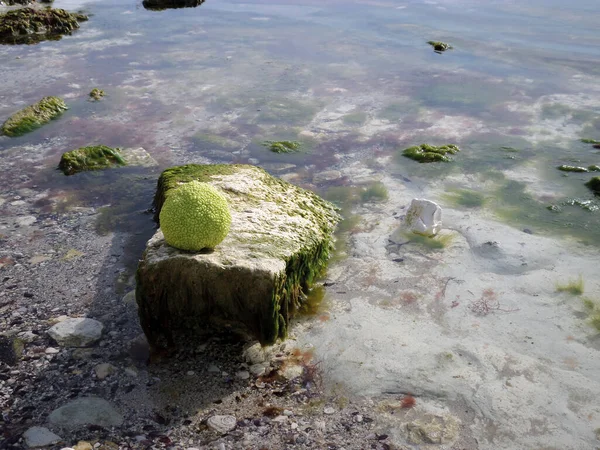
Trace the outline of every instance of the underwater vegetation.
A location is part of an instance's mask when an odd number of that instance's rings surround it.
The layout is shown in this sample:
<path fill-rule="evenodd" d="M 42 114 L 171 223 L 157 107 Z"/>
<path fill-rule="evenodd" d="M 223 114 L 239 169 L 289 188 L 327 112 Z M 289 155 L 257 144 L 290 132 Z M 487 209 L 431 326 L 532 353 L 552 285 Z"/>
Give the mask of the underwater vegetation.
<path fill-rule="evenodd" d="M 388 199 L 388 190 L 382 182 L 375 182 L 362 189 L 360 193 L 360 197 L 363 202 L 384 201 Z"/>
<path fill-rule="evenodd" d="M 265 141 L 262 145 L 266 147 L 271 151 L 275 153 L 291 153 L 296 152 L 300 149 L 301 145 L 298 141 Z"/>
<path fill-rule="evenodd" d="M 5 121 L 0 130 L 4 134 L 8 136 L 15 137 L 25 134 L 45 124 L 58 116 L 69 108 L 62 99 L 57 97 L 45 97 L 37 103 L 29 106 L 12 115 Z"/>
<path fill-rule="evenodd" d="M 53 39 L 60 39 L 62 34 L 71 34 L 71 32 L 79 28 L 79 22 L 88 20 L 87 16 L 77 13 L 70 13 L 63 9 L 54 9 L 50 8 L 44 9 L 26 7 L 9 11 L 4 14 L 0 14 L 0 44 L 34 44 L 44 40 Z"/>
<path fill-rule="evenodd" d="M 67 152 L 62 155 L 58 168 L 66 175 L 72 175 L 84 171 L 104 169 L 109 167 L 126 165 L 125 161 L 118 149 L 115 149 L 102 145 L 92 146 L 84 147 Z"/>
<path fill-rule="evenodd" d="M 402 151 L 402 155 L 419 162 L 419 163 L 442 162 L 448 162 L 452 160 L 446 155 L 459 153 L 460 149 L 456 145 L 450 144 L 439 146 L 435 146 L 427 144 L 422 144 L 420 145 L 410 147 Z"/>
<path fill-rule="evenodd" d="M 451 192 L 446 193 L 444 196 L 447 200 L 451 202 L 456 206 L 460 206 L 470 208 L 482 207 L 485 203 L 485 199 L 484 195 L 478 192 L 472 190 L 466 189 L 458 189 L 458 190 Z"/>
<path fill-rule="evenodd" d="M 453 48 L 452 46 L 446 43 L 438 41 L 428 41 L 427 43 L 432 46 L 435 52 L 440 54 L 445 51 Z"/>
<path fill-rule="evenodd" d="M 589 138 L 584 138 L 580 140 L 582 143 L 593 144 L 600 144 L 600 140 L 588 139 Z"/>
<path fill-rule="evenodd" d="M 588 320 L 589 324 L 595 328 L 600 333 L 600 304 L 588 298 L 582 298 L 585 307 L 588 312 Z"/>
<path fill-rule="evenodd" d="M 89 95 L 90 99 L 95 101 L 99 101 L 100 100 L 105 96 L 105 92 L 102 90 L 98 88 L 93 88 Z"/>
<path fill-rule="evenodd" d="M 581 275 L 576 279 L 570 279 L 567 283 L 563 284 L 559 283 L 556 284 L 556 292 L 567 292 L 573 295 L 579 295 L 583 294 L 584 290 L 584 283 L 583 278 Z"/>

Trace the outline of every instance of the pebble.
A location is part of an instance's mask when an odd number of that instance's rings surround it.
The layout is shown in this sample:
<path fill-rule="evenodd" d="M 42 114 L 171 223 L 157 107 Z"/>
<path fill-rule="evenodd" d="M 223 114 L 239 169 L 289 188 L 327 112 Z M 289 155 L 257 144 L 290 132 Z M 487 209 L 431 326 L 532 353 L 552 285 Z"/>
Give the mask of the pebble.
<path fill-rule="evenodd" d="M 265 353 L 261 344 L 257 342 L 245 350 L 244 355 L 245 360 L 251 365 L 253 365 L 265 362 L 266 358 Z"/>
<path fill-rule="evenodd" d="M 359 414 L 358 414 L 354 416 L 353 420 L 358 423 L 361 423 L 363 420 L 363 416 Z"/>
<path fill-rule="evenodd" d="M 47 331 L 50 337 L 56 341 L 59 345 L 67 347 L 88 347 L 99 341 L 102 335 L 103 326 L 102 323 L 96 320 L 87 318 L 70 318 L 56 324 Z"/>
<path fill-rule="evenodd" d="M 97 397 L 81 397 L 70 402 L 53 411 L 49 416 L 48 419 L 51 424 L 68 428 L 76 428 L 82 425 L 96 425 L 104 427 L 119 426 L 123 423 L 123 418 L 121 414 L 113 408 L 111 404 L 105 400 Z"/>
<path fill-rule="evenodd" d="M 233 430 L 236 426 L 237 421 L 235 416 L 227 415 L 216 415 L 209 418 L 207 422 L 208 427 L 219 433 L 223 434 Z"/>
<path fill-rule="evenodd" d="M 124 372 L 128 375 L 133 377 L 137 377 L 138 376 L 138 372 L 133 368 L 127 367 L 129 368 L 124 369 Z"/>
<path fill-rule="evenodd" d="M 216 373 L 220 372 L 220 370 L 216 365 L 212 364 L 207 368 L 208 372 L 212 373 Z"/>
<path fill-rule="evenodd" d="M 63 439 L 46 428 L 42 427 L 35 426 L 28 429 L 23 435 L 23 437 L 28 447 L 42 447 L 49 446 L 58 442 Z"/>
<path fill-rule="evenodd" d="M 51 347 L 47 347 L 45 351 L 46 354 L 55 354 L 59 353 L 59 350 L 55 348 Z"/>
<path fill-rule="evenodd" d="M 250 378 L 250 373 L 247 371 L 243 370 L 236 373 L 236 377 L 242 380 L 246 380 Z"/>
<path fill-rule="evenodd" d="M 335 409 L 332 407 L 325 407 L 323 413 L 329 415 L 333 415 L 335 413 Z"/>
<path fill-rule="evenodd" d="M 194 376 L 195 374 L 195 372 L 190 370 L 190 371 L 187 372 L 187 375 L 190 376 Z"/>
<path fill-rule="evenodd" d="M 249 367 L 250 374 L 251 373 L 256 377 L 263 375 L 266 371 L 266 368 L 263 362 L 258 364 L 255 364 Z"/>
<path fill-rule="evenodd" d="M 96 376 L 99 380 L 103 380 L 109 376 L 110 375 L 116 372 L 117 368 L 114 366 L 108 363 L 101 363 L 103 364 L 98 364 L 94 369 Z"/>

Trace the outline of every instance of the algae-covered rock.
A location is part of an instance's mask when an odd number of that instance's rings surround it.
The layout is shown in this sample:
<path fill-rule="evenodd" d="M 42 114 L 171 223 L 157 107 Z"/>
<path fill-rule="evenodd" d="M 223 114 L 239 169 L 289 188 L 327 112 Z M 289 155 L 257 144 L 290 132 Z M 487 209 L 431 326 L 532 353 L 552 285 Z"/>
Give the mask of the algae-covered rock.
<path fill-rule="evenodd" d="M 13 366 L 21 359 L 24 347 L 24 344 L 22 340 L 12 336 L 0 335 L 0 362 L 1 362 L 9 366 Z"/>
<path fill-rule="evenodd" d="M 445 51 L 453 48 L 452 46 L 446 43 L 438 41 L 428 41 L 428 44 L 431 45 L 436 53 L 441 53 Z"/>
<path fill-rule="evenodd" d="M 20 136 L 41 126 L 60 115 L 69 108 L 61 98 L 49 96 L 44 98 L 37 103 L 29 106 L 17 112 L 8 118 L 3 124 L 1 130 L 2 134 L 13 137 Z"/>
<path fill-rule="evenodd" d="M 595 194 L 600 195 L 600 177 L 596 175 L 596 177 L 591 178 L 585 185 L 595 193 Z"/>
<path fill-rule="evenodd" d="M 455 144 L 449 144 L 441 146 L 435 146 L 427 144 L 422 144 L 405 149 L 402 153 L 403 156 L 410 158 L 421 163 L 440 162 L 448 162 L 452 160 L 446 155 L 459 153 L 460 149 Z"/>
<path fill-rule="evenodd" d="M 301 145 L 299 142 L 293 141 L 265 141 L 262 145 L 266 147 L 271 151 L 275 153 L 290 153 L 298 151 Z"/>
<path fill-rule="evenodd" d="M 458 437 L 460 421 L 455 417 L 448 415 L 441 416 L 430 414 L 425 414 L 424 416 L 411 422 L 406 424 L 407 436 L 407 440 L 412 444 L 452 444 Z"/>
<path fill-rule="evenodd" d="M 120 153 L 119 149 L 115 149 L 102 145 L 84 147 L 67 152 L 62 155 L 59 165 L 59 169 L 66 175 L 72 175 L 84 171 L 104 169 L 109 167 L 126 165 L 126 162 Z"/>
<path fill-rule="evenodd" d="M 144 0 L 142 3 L 145 9 L 158 11 L 166 9 L 175 8 L 196 7 L 202 4 L 206 0 Z"/>
<path fill-rule="evenodd" d="M 588 168 L 578 166 L 564 165 L 560 165 L 562 166 L 558 166 L 558 170 L 564 171 L 567 172 L 589 172 Z"/>
<path fill-rule="evenodd" d="M 136 295 L 141 323 L 149 342 L 155 348 L 171 348 L 183 340 L 187 346 L 193 337 L 214 327 L 230 326 L 235 330 L 258 339 L 262 344 L 271 343 L 286 336 L 289 321 L 304 301 L 308 286 L 324 271 L 332 246 L 332 234 L 339 217 L 333 205 L 310 192 L 276 178 L 259 168 L 248 165 L 190 165 L 169 168 L 160 175 L 154 202 L 158 217 L 171 188 L 193 180 L 209 183 L 218 189 L 227 200 L 231 215 L 230 231 L 222 242 L 211 252 L 190 253 L 168 246 L 160 229 L 150 240 L 138 266 Z"/>
<path fill-rule="evenodd" d="M 94 101 L 98 101 L 102 99 L 105 95 L 105 92 L 102 90 L 98 88 L 93 88 L 90 93 L 89 95 L 90 99 Z"/>
<path fill-rule="evenodd" d="M 9 11 L 4 14 L 0 14 L 0 44 L 33 44 L 45 40 L 53 39 L 56 40 L 61 38 L 61 35 L 68 34 L 79 28 L 79 22 L 87 20 L 87 16 L 77 13 L 71 13 L 61 9 L 44 8 L 46 9 L 26 7 Z"/>

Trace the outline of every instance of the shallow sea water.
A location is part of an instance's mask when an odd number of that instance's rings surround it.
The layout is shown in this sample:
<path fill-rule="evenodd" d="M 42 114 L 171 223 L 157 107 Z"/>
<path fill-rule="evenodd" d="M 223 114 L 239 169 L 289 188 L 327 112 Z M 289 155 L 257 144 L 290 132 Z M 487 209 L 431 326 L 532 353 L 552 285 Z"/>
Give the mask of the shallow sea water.
<path fill-rule="evenodd" d="M 208 0 L 200 7 L 150 12 L 134 1 L 83 2 L 56 0 L 53 6 L 86 12 L 91 17 L 72 36 L 31 46 L 0 46 L 0 119 L 46 95 L 63 96 L 71 108 L 61 118 L 21 138 L 0 137 L 1 190 L 8 196 L 24 188 L 47 190 L 62 201 L 39 206 L 38 216 L 51 215 L 76 206 L 104 206 L 96 227 L 99 233 L 114 231 L 135 232 L 137 237 L 128 250 L 133 265 L 154 230 L 149 209 L 158 175 L 163 168 L 184 163 L 251 163 L 338 202 L 346 218 L 332 272 L 345 272 L 344 255 L 360 255 L 363 250 L 352 236 L 369 233 L 407 205 L 394 203 L 399 185 L 414 193 L 425 193 L 464 221 L 470 213 L 534 236 L 596 248 L 600 243 L 600 199 L 583 185 L 594 173 L 564 173 L 555 168 L 560 165 L 600 165 L 600 150 L 580 141 L 584 138 L 600 140 L 600 33 L 596 30 L 600 7 L 597 1 L 385 1 L 254 1 Z M 56 168 L 63 152 L 85 145 L 101 144 L 118 147 L 143 147 L 158 164 L 64 177 Z M 373 332 L 375 345 L 388 339 L 398 301 L 374 268 L 347 284 L 370 294 L 368 302 L 353 306 L 358 312 L 383 314 L 382 337 Z M 403 148 L 422 143 L 459 145 L 462 151 L 446 164 L 420 164 L 398 155 Z M 376 182 L 389 186 L 391 200 L 365 212 L 355 200 L 356 190 Z M 265 140 L 293 139 L 303 143 L 300 153 L 275 155 L 261 145 Z M 510 435 L 511 418 L 503 417 L 496 434 L 486 428 L 488 448 L 512 448 L 501 439 Z M 517 265 L 519 295 L 530 291 L 539 280 Z M 591 354 L 584 372 L 591 380 L 597 372 L 597 343 L 583 345 Z M 581 431 L 583 446 L 591 443 L 591 430 L 574 421 L 559 438 Z M 392 370 L 380 376 L 382 385 L 366 378 L 378 395 L 395 382 Z M 501 262 L 480 283 L 507 283 Z M 437 39 L 452 44 L 454 49 L 438 55 L 426 42 Z M 554 263 L 536 254 L 530 270 L 546 270 Z M 96 86 L 108 94 L 101 102 L 88 102 L 87 94 Z M 532 438 L 519 448 L 549 447 L 548 441 Z M 403 290 L 407 299 L 431 288 L 425 285 Z M 550 427 L 561 421 L 559 413 L 548 410 Z M 567 351 L 553 344 L 548 333 L 548 353 Z M 424 268 L 438 257 L 429 253 L 419 262 Z M 354 339 L 353 319 L 348 318 L 348 344 Z M 500 402 L 491 390 L 482 404 Z M 514 418 L 514 433 L 528 437 Z M 479 412 L 491 423 L 495 410 Z M 455 347 L 474 351 L 457 337 Z M 364 359 L 374 350 L 366 340 Z M 431 304 L 426 313 L 435 319 L 437 312 Z M 368 224 L 361 223 L 359 212 L 369 216 Z M 535 372 L 538 362 L 525 360 Z M 376 238 L 387 239 L 387 228 Z M 450 341 L 446 329 L 439 336 Z M 405 358 L 420 356 L 418 349 Z"/>

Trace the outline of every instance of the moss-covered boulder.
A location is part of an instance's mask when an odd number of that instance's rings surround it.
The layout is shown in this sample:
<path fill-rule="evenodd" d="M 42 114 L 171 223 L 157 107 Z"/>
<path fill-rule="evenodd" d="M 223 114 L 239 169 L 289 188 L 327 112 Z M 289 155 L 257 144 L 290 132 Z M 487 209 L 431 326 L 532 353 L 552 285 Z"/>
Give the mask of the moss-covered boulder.
<path fill-rule="evenodd" d="M 17 112 L 8 118 L 3 124 L 0 130 L 2 134 L 13 137 L 20 136 L 36 129 L 62 114 L 68 107 L 62 99 L 57 97 L 45 97 L 37 103 L 29 106 Z"/>
<path fill-rule="evenodd" d="M 406 149 L 402 152 L 402 155 L 421 163 L 440 162 L 448 162 L 452 160 L 446 155 L 455 154 L 460 151 L 457 145 L 451 144 L 440 146 L 435 146 L 427 144 L 420 144 L 422 145 L 413 146 Z"/>
<path fill-rule="evenodd" d="M 97 101 L 101 100 L 105 95 L 105 92 L 101 89 L 97 88 L 93 88 L 89 94 L 90 100 Z"/>
<path fill-rule="evenodd" d="M 590 189 L 597 195 L 600 195 L 600 177 L 596 175 L 596 177 L 591 178 L 585 185 Z"/>
<path fill-rule="evenodd" d="M 332 247 L 332 234 L 339 217 L 334 206 L 313 193 L 283 181 L 254 166 L 246 165 L 191 165 L 169 168 L 160 175 L 154 202 L 158 216 L 169 192 L 178 185 L 194 180 L 209 183 L 219 190 L 227 200 L 231 215 L 230 231 L 222 242 L 211 251 L 187 252 L 168 246 L 160 229 L 150 240 L 138 266 L 136 296 L 141 324 L 148 339 L 154 349 L 173 347 L 184 341 L 188 346 L 194 337 L 211 329 L 225 326 L 267 344 L 286 336 L 289 321 L 304 301 L 307 290 L 316 277 L 323 273 Z"/>
<path fill-rule="evenodd" d="M 202 4 L 206 0 L 144 0 L 142 3 L 145 9 L 158 11 L 166 9 L 192 7 L 196 7 Z"/>
<path fill-rule="evenodd" d="M 64 153 L 61 158 L 58 168 L 66 175 L 72 175 L 84 171 L 105 169 L 110 167 L 127 165 L 119 150 L 102 145 L 96 146 L 89 146 L 80 148 Z"/>
<path fill-rule="evenodd" d="M 44 40 L 55 40 L 60 39 L 63 34 L 70 34 L 75 30 L 79 28 L 79 22 L 89 19 L 85 15 L 76 13 L 71 13 L 63 9 L 39 8 L 26 7 L 9 11 L 4 14 L 0 14 L 0 44 L 34 44 Z"/>
<path fill-rule="evenodd" d="M 438 41 L 428 41 L 428 44 L 431 45 L 436 53 L 441 53 L 445 51 L 454 48 L 449 44 L 444 42 Z"/>

